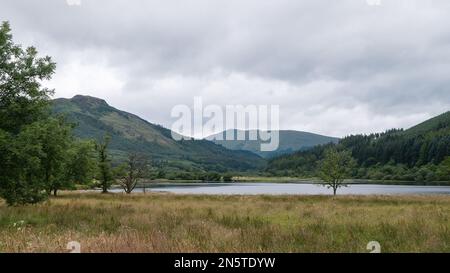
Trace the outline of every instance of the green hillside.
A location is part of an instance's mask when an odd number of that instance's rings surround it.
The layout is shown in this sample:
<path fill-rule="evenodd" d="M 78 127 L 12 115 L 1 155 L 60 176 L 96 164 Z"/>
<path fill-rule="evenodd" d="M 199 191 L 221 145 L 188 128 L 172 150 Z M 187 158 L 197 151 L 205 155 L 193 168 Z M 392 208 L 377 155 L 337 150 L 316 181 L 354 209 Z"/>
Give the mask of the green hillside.
<path fill-rule="evenodd" d="M 148 155 L 154 160 L 161 160 L 174 167 L 188 171 L 205 170 L 214 170 L 219 171 L 238 170 L 242 171 L 261 168 L 265 165 L 265 160 L 249 152 L 228 150 L 207 140 L 176 141 L 171 138 L 171 131 L 163 127 L 151 123 L 135 115 L 119 110 L 108 105 L 104 100 L 92 97 L 78 95 L 70 99 L 57 99 L 52 102 L 53 113 L 65 115 L 69 121 L 76 124 L 74 132 L 77 137 L 84 139 L 101 139 L 106 133 L 111 136 L 110 149 L 116 160 L 124 158 L 127 153 L 133 151 L 144 153 Z"/>
<path fill-rule="evenodd" d="M 270 158 L 286 154 L 290 154 L 300 150 L 304 150 L 319 145 L 330 143 L 336 143 L 340 140 L 337 138 L 331 137 L 305 132 L 289 130 L 279 130 L 279 146 L 277 150 L 270 152 L 262 152 L 260 149 L 262 142 L 258 136 L 258 140 L 249 140 L 249 133 L 255 133 L 255 131 L 239 131 L 245 134 L 247 140 L 214 140 L 220 137 L 220 139 L 225 139 L 225 134 L 228 132 L 224 132 L 210 136 L 207 139 L 214 141 L 214 142 L 232 150 L 240 150 L 249 151 L 259 155 L 265 158 Z M 238 130 L 234 130 L 235 135 L 237 134 Z"/>
<path fill-rule="evenodd" d="M 358 168 L 354 174 L 354 178 L 385 180 L 432 181 L 438 179 L 446 179 L 444 161 L 450 154 L 450 111 L 405 130 L 392 129 L 385 132 L 366 135 L 354 135 L 346 137 L 339 141 L 338 148 L 349 150 L 358 163 Z M 324 151 L 328 146 L 321 145 L 308 150 L 274 158 L 269 161 L 267 171 L 281 175 L 290 175 L 315 176 L 318 164 L 323 157 Z"/>
<path fill-rule="evenodd" d="M 435 117 L 421 123 L 404 131 L 404 134 L 412 136 L 417 135 L 430 133 L 428 132 L 434 132 L 444 130 L 450 128 L 450 111 L 447 112 Z"/>

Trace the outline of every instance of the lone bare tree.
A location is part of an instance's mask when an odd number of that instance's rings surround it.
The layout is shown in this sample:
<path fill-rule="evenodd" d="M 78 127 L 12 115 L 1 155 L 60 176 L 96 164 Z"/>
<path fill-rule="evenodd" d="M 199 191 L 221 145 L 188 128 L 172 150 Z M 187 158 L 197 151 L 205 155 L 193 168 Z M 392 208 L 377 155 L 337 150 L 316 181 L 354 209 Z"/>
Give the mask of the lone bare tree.
<path fill-rule="evenodd" d="M 145 155 L 136 153 L 129 153 L 126 163 L 121 166 L 119 171 L 120 175 L 119 174 L 120 180 L 120 184 L 126 193 L 129 194 L 134 190 L 138 183 L 139 179 L 143 178 L 147 172 L 148 166 L 148 161 Z"/>
<path fill-rule="evenodd" d="M 319 174 L 321 179 L 323 182 L 321 184 L 327 187 L 333 189 L 333 194 L 336 195 L 338 188 L 348 185 L 344 183 L 345 179 L 350 177 L 352 171 L 356 164 L 356 162 L 351 155 L 350 151 L 339 151 L 335 148 L 330 148 L 325 151 L 325 155 L 323 160 L 321 161 Z"/>

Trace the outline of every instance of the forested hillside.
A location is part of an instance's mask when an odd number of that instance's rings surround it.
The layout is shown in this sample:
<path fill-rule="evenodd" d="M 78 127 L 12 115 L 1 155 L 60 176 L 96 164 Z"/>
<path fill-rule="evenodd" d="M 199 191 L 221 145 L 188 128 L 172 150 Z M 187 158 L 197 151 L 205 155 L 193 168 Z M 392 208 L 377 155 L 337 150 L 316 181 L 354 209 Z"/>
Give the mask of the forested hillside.
<path fill-rule="evenodd" d="M 409 180 L 426 181 L 447 179 L 445 174 L 439 167 L 450 154 L 450 111 L 424 122 L 407 130 L 392 129 L 384 133 L 365 135 L 354 135 L 346 137 L 339 142 L 338 147 L 342 149 L 347 149 L 351 151 L 353 157 L 358 161 L 358 167 L 354 173 L 354 178 L 363 178 L 393 180 Z M 318 146 L 310 150 L 299 152 L 292 155 L 278 157 L 270 161 L 267 170 L 274 174 L 287 174 L 305 176 L 315 176 L 317 165 L 322 158 L 323 153 L 327 146 Z"/>

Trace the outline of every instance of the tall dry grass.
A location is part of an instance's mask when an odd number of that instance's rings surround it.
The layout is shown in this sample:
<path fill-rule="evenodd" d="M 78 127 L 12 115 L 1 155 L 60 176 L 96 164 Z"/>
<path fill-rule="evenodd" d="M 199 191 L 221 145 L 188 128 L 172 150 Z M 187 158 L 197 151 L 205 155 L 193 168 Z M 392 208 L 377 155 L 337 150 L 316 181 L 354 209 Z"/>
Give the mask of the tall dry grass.
<path fill-rule="evenodd" d="M 80 241 L 82 252 L 367 252 L 366 247 L 369 241 L 379 241 L 383 252 L 450 252 L 450 196 L 342 196 L 338 197 L 320 196 L 209 196 L 158 194 L 137 194 L 129 196 L 121 194 L 65 193 L 60 197 L 54 198 L 43 204 L 23 207 L 9 207 L 0 203 L 0 252 L 65 252 L 68 241 Z"/>

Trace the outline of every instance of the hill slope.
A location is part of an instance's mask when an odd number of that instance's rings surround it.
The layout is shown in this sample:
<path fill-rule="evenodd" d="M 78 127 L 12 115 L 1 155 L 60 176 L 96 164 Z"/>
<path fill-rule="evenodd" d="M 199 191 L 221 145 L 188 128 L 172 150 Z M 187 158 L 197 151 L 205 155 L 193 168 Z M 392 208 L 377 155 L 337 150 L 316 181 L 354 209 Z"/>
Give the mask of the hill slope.
<path fill-rule="evenodd" d="M 392 179 L 389 177 L 398 177 L 398 179 L 410 180 L 415 179 L 419 181 L 436 179 L 436 168 L 446 157 L 450 156 L 450 111 L 405 130 L 391 130 L 381 133 L 366 135 L 355 135 L 346 137 L 339 142 L 339 147 L 349 150 L 360 165 L 356 178 Z M 274 158 L 269 161 L 267 170 L 277 173 L 290 172 L 302 175 L 313 175 L 317 169 L 318 163 L 323 157 L 323 152 L 329 146 L 317 146 L 312 149 Z"/>
<path fill-rule="evenodd" d="M 123 159 L 129 151 L 133 151 L 145 153 L 153 159 L 168 161 L 171 165 L 184 170 L 215 170 L 219 171 L 236 170 L 246 170 L 264 167 L 265 161 L 261 158 L 249 152 L 228 150 L 207 140 L 176 141 L 171 138 L 171 131 L 163 127 L 151 123 L 135 115 L 119 110 L 108 105 L 104 100 L 92 97 L 78 95 L 70 99 L 57 99 L 52 102 L 53 113 L 66 115 L 68 121 L 76 123 L 74 132 L 77 137 L 84 139 L 101 139 L 106 133 L 111 136 L 110 149 L 116 159 Z"/>
<path fill-rule="evenodd" d="M 450 111 L 447 112 L 440 115 L 425 121 L 404 131 L 404 134 L 412 136 L 421 134 L 425 134 L 431 132 L 435 132 L 443 130 L 448 129 L 450 128 Z"/>
<path fill-rule="evenodd" d="M 279 130 L 279 147 L 276 151 L 270 152 L 261 152 L 260 149 L 262 142 L 258 136 L 258 140 L 214 140 L 216 138 L 221 136 L 221 139 L 225 139 L 225 135 L 227 131 L 214 135 L 208 137 L 207 139 L 212 141 L 225 147 L 232 150 L 241 150 L 253 152 L 265 158 L 270 158 L 285 154 L 290 154 L 300 150 L 305 150 L 312 147 L 329 143 L 336 143 L 340 140 L 337 138 L 320 135 L 306 132 L 287 130 Z M 245 133 L 247 139 L 250 132 L 256 132 L 254 131 L 239 131 Z M 234 130 L 236 134 L 239 130 Z"/>

